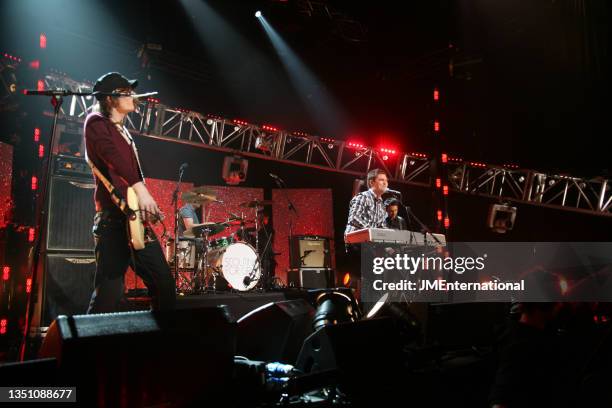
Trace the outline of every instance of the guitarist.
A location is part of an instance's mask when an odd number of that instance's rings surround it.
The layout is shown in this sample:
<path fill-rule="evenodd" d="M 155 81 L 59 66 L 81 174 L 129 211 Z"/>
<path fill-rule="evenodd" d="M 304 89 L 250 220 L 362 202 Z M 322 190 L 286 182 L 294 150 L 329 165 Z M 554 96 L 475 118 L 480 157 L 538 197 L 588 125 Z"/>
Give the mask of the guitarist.
<path fill-rule="evenodd" d="M 129 264 L 144 281 L 152 298 L 152 310 L 173 309 L 175 305 L 175 284 L 159 243 L 152 231 L 147 234 L 149 238 L 142 250 L 132 250 L 128 236 L 127 217 L 119 208 L 101 179 L 96 176 L 96 186 L 94 197 L 96 210 L 93 229 L 95 244 L 96 265 L 95 286 L 87 313 L 117 312 L 124 293 L 124 275 Z M 137 151 L 131 136 L 123 124 L 126 115 L 136 109 L 133 93 L 138 80 L 129 80 L 117 72 L 112 72 L 99 77 L 93 89 L 99 104 L 99 112 L 89 114 L 85 121 L 84 130 L 87 157 L 114 188 L 125 200 L 128 187 L 132 187 L 138 199 L 141 214 L 151 221 L 161 214 L 157 204 L 145 186 Z"/>

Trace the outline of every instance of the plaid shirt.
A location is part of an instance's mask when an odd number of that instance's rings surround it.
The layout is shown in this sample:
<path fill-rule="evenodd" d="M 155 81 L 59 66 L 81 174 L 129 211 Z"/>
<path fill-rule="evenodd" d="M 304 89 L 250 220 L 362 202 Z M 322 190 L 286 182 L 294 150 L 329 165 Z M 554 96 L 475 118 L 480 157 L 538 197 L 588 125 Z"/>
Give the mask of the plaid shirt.
<path fill-rule="evenodd" d="M 376 198 L 375 194 L 371 190 L 367 190 L 356 195 L 350 201 L 349 213 L 347 225 L 345 231 L 345 235 L 356 230 L 367 228 L 386 228 L 385 222 L 387 215 L 382 198 Z"/>

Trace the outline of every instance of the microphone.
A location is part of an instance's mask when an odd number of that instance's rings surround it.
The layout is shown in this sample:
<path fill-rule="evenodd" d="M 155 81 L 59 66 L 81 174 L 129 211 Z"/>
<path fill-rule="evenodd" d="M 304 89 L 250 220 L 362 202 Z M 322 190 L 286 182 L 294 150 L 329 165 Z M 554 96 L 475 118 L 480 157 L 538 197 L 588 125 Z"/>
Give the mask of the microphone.
<path fill-rule="evenodd" d="M 243 280 L 243 284 L 246 286 L 248 286 L 250 284 L 251 280 L 250 276 L 245 276 Z"/>
<path fill-rule="evenodd" d="M 188 163 L 185 163 L 181 164 L 179 171 L 182 172 L 188 167 Z"/>
<path fill-rule="evenodd" d="M 392 194 L 397 195 L 401 197 L 402 193 L 400 191 L 394 190 L 387 188 L 387 191 L 386 189 L 385 194 Z"/>
<path fill-rule="evenodd" d="M 268 173 L 270 174 L 268 175 L 274 179 L 282 181 L 280 177 L 275 174 L 271 173 Z"/>

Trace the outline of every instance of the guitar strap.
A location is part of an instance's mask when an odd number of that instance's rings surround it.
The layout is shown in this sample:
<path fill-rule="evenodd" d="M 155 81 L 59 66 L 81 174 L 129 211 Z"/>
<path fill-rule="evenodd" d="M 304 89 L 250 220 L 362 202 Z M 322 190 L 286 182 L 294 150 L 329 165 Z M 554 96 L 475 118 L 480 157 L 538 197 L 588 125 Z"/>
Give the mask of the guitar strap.
<path fill-rule="evenodd" d="M 102 183 L 108 191 L 112 200 L 118 207 L 128 218 L 132 219 L 135 215 L 134 211 L 130 209 L 124 197 L 120 193 L 112 184 L 93 163 L 86 155 L 86 159 L 88 164 L 96 176 Z"/>

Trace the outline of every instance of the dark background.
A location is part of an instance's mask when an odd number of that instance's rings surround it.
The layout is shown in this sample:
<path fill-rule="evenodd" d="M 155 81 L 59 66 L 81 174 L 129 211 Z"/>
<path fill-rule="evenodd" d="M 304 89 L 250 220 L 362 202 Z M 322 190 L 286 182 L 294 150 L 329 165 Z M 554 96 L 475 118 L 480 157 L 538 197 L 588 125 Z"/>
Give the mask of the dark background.
<path fill-rule="evenodd" d="M 2 2 L 1 50 L 28 60 L 38 53 L 38 34 L 45 31 L 49 41 L 40 69 L 56 68 L 79 80 L 92 80 L 114 69 L 141 80 L 141 90 L 159 90 L 162 103 L 233 118 L 341 139 L 354 138 L 374 145 L 382 143 L 406 150 L 428 152 L 431 148 L 429 99 L 433 85 L 440 87 L 443 103 L 442 140 L 445 151 L 467 159 L 499 164 L 514 163 L 524 167 L 583 176 L 609 175 L 610 158 L 604 144 L 608 133 L 605 112 L 609 65 L 608 34 L 609 6 L 606 1 L 443 1 L 414 2 L 329 0 L 308 15 L 303 12 L 304 1 L 155 0 L 79 2 L 22 0 Z M 332 96 L 338 108 L 332 124 L 322 125 L 315 121 L 304 104 L 310 96 L 295 89 L 254 13 L 259 10 Z M 144 43 L 160 44 L 162 51 L 149 50 L 145 58 L 139 50 Z M 24 73 L 20 87 L 33 87 Z"/>

